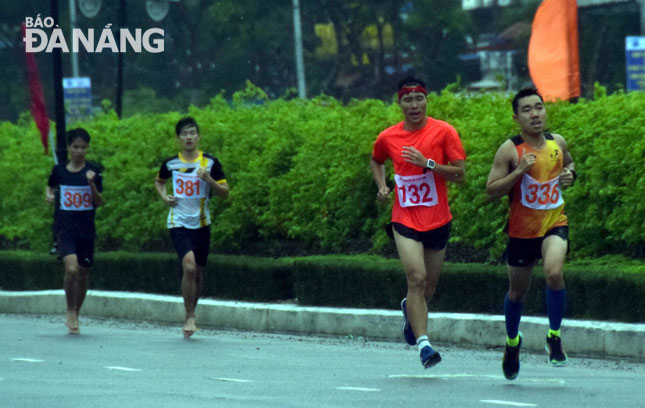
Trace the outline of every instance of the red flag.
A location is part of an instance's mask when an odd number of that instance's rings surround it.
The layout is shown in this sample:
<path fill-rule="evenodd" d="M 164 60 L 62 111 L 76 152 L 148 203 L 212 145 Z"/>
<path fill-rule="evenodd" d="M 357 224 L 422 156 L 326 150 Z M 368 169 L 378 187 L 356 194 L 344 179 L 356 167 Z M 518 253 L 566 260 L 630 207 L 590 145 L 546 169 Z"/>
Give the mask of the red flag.
<path fill-rule="evenodd" d="M 532 31 L 528 49 L 528 63 L 530 74 L 534 84 L 546 101 L 567 100 L 580 96 L 580 81 L 578 47 L 577 0 L 544 0 L 538 9 L 533 20 Z"/>
<path fill-rule="evenodd" d="M 25 52 L 26 58 L 27 72 L 30 91 L 31 109 L 32 115 L 41 134 L 41 141 L 45 149 L 46 154 L 48 150 L 48 145 L 49 121 L 44 96 L 34 55 L 33 53 Z M 26 30 L 25 23 L 22 23 L 21 28 L 22 36 L 23 40 L 26 36 Z"/>

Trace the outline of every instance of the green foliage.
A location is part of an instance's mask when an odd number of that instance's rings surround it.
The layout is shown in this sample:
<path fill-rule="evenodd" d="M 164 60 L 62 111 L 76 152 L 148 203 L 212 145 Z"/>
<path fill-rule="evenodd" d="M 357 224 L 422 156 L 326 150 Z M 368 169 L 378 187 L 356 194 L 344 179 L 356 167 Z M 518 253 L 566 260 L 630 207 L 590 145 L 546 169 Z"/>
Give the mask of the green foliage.
<path fill-rule="evenodd" d="M 214 255 L 209 258 L 202 295 L 206 297 L 252 301 L 294 301 L 302 305 L 374 308 L 398 310 L 401 298 L 405 296 L 405 278 L 399 260 L 364 255 L 336 255 L 282 258 L 278 259 L 261 257 Z M 630 322 L 642 322 L 645 318 L 645 303 L 641 297 L 645 287 L 645 265 L 613 256 L 599 259 L 576 262 L 566 267 L 565 278 L 568 290 L 567 317 Z M 180 265 L 174 253 L 142 253 L 108 252 L 97 254 L 90 278 L 90 289 L 145 292 L 176 295 L 180 293 Z M 506 266 L 474 263 L 446 263 L 435 295 L 430 304 L 430 310 L 436 312 L 476 313 L 499 314 L 503 311 L 503 298 L 508 286 Z M 23 251 L 0 251 L 0 290 L 31 290 L 60 289 L 62 285 L 63 265 L 56 258 L 46 254 Z M 546 311 L 544 300 L 545 280 L 541 268 L 535 268 L 530 289 L 524 308 L 524 314 L 544 316 Z"/>
<path fill-rule="evenodd" d="M 213 250 L 228 253 L 251 253 L 259 244 L 272 246 L 275 255 L 329 252 L 343 253 L 391 251 L 391 242 L 382 228 L 389 221 L 391 204 L 378 204 L 375 199 L 376 190 L 368 165 L 373 142 L 380 131 L 402 119 L 398 106 L 375 100 L 354 100 L 345 105 L 330 97 L 268 101 L 263 91 L 249 83 L 245 89 L 234 95 L 232 106 L 219 94 L 204 108 L 191 107 L 188 113 L 200 123 L 202 149 L 219 157 L 232 190 L 228 200 L 212 199 Z M 611 253 L 642 257 L 645 244 L 645 179 L 641 170 L 645 153 L 645 140 L 640 135 L 645 126 L 645 118 L 640 114 L 645 102 L 643 93 L 618 93 L 573 104 L 563 102 L 547 105 L 551 130 L 566 137 L 579 176 L 575 185 L 564 193 L 571 226 L 572 256 L 594 256 Z M 153 183 L 162 160 L 178 151 L 173 127 L 182 114 L 176 112 L 142 115 L 119 120 L 111 110 L 82 125 L 93 135 L 89 159 L 104 165 L 105 205 L 97 210 L 97 250 L 171 250 L 165 224 L 167 209 L 157 197 Z M 446 91 L 428 96 L 428 114 L 451 123 L 459 132 L 467 154 L 467 180 L 463 185 L 449 184 L 451 209 L 454 217 L 451 248 L 459 248 L 459 260 L 473 260 L 473 250 L 488 252 L 489 260 L 498 260 L 505 246 L 506 198 L 490 203 L 485 194 L 485 185 L 495 152 L 503 141 L 517 132 L 508 95 L 495 93 L 467 95 Z M 51 243 L 51 208 L 44 204 L 42 197 L 52 163 L 50 157 L 43 154 L 35 124 L 25 119 L 16 124 L 0 123 L 0 245 L 5 248 L 26 248 L 44 251 Z M 391 184 L 392 172 L 388 163 L 387 169 Z"/>

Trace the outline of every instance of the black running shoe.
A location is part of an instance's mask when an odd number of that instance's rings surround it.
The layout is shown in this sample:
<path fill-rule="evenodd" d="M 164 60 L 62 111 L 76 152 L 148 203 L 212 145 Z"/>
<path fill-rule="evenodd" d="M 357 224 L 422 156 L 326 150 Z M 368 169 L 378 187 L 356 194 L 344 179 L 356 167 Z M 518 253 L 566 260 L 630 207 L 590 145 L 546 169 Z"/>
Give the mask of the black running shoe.
<path fill-rule="evenodd" d="M 503 360 L 502 366 L 504 375 L 506 379 L 510 380 L 514 380 L 518 376 L 520 368 L 520 361 L 519 359 L 520 349 L 522 342 L 522 334 L 520 331 L 519 336 L 519 342 L 517 346 L 513 347 L 506 344 Z"/>
<path fill-rule="evenodd" d="M 568 365 L 568 358 L 562 346 L 560 337 L 556 336 L 548 337 L 547 335 L 545 348 L 549 355 L 549 361 L 553 367 L 562 367 Z"/>

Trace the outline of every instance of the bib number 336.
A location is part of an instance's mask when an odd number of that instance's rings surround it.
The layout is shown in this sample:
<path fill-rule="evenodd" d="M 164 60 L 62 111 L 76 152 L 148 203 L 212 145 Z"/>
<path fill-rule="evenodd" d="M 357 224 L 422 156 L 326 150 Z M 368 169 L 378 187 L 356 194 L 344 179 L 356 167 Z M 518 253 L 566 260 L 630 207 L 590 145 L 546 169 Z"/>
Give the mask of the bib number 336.
<path fill-rule="evenodd" d="M 430 172 L 420 175 L 405 176 L 395 175 L 398 199 L 401 207 L 424 206 L 430 207 L 438 204 L 438 200 L 434 178 L 432 172 Z"/>
<path fill-rule="evenodd" d="M 560 207 L 564 203 L 560 189 L 559 182 L 559 177 L 545 182 L 541 182 L 536 180 L 527 174 L 524 174 L 521 185 L 521 202 L 523 206 L 539 210 L 546 210 Z"/>

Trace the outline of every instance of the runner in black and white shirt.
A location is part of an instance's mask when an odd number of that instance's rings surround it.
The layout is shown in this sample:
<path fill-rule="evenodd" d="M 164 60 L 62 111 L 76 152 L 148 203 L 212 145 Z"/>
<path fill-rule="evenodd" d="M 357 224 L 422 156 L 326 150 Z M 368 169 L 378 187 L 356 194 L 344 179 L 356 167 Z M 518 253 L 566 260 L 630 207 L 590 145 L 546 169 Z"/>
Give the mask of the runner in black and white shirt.
<path fill-rule="evenodd" d="M 221 164 L 217 158 L 198 149 L 199 137 L 199 128 L 194 118 L 186 117 L 178 122 L 175 129 L 181 149 L 180 153 L 163 161 L 155 182 L 155 186 L 161 198 L 170 208 L 167 221 L 170 235 L 182 265 L 182 292 L 186 313 L 186 320 L 183 330 L 184 335 L 187 339 L 196 331 L 195 318 L 195 310 L 203 284 L 203 270 L 206 264 L 210 245 L 210 215 L 208 203 L 213 193 L 223 198 L 228 196 L 229 190 Z M 166 184 L 169 179 L 172 183 L 172 193 L 168 194 Z"/>

